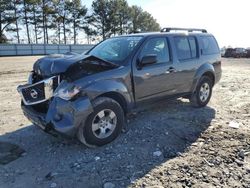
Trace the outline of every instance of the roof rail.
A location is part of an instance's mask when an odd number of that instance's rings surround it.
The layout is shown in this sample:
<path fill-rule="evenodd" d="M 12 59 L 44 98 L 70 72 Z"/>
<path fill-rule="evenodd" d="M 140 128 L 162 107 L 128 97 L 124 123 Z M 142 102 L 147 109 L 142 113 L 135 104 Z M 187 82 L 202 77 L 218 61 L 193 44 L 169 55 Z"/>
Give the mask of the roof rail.
<path fill-rule="evenodd" d="M 207 33 L 207 30 L 206 29 L 202 29 L 188 28 L 164 28 L 160 30 L 162 31 L 160 32 L 169 32 L 174 30 L 177 31 L 186 31 L 191 32 L 198 31 L 203 33 Z"/>

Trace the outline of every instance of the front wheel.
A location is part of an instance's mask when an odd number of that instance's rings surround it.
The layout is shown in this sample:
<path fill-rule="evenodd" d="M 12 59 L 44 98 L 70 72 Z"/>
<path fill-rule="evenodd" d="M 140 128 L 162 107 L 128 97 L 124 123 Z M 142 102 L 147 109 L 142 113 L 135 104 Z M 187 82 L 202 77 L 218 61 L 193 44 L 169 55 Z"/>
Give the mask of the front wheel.
<path fill-rule="evenodd" d="M 124 113 L 122 108 L 119 104 L 119 103 L 114 100 L 110 98 L 105 97 L 101 97 L 93 101 L 93 105 L 94 111 L 90 114 L 85 123 L 80 126 L 78 132 L 78 139 L 83 143 L 88 146 L 101 146 L 106 144 L 114 140 L 120 133 L 124 124 Z"/>
<path fill-rule="evenodd" d="M 202 76 L 197 86 L 195 91 L 192 95 L 190 99 L 191 103 L 194 107 L 203 107 L 207 105 L 207 104 L 210 100 L 212 94 L 212 90 L 213 86 L 212 81 L 209 77 L 205 76 Z"/>

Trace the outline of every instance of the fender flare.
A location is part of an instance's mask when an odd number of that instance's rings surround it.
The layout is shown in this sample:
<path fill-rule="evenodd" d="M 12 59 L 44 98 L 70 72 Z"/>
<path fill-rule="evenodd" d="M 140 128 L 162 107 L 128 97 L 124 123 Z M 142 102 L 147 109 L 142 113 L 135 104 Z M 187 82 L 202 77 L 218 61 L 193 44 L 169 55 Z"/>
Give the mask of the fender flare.
<path fill-rule="evenodd" d="M 195 92 L 197 85 L 199 82 L 200 78 L 204 75 L 212 76 L 213 82 L 216 80 L 214 80 L 215 78 L 215 70 L 213 66 L 213 65 L 210 64 L 210 63 L 206 63 L 204 64 L 198 68 L 195 74 L 193 81 L 191 90 L 193 94 Z"/>

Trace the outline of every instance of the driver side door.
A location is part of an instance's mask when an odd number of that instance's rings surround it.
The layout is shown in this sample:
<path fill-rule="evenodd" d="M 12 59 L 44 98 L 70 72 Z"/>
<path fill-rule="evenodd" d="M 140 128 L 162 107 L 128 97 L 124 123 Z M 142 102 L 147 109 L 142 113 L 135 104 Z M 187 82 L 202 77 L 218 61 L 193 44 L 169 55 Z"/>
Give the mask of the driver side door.
<path fill-rule="evenodd" d="M 150 38 L 146 40 L 141 48 L 138 53 L 135 61 L 133 64 L 133 76 L 135 92 L 135 98 L 137 102 L 163 97 L 169 95 L 175 94 L 174 75 L 175 73 L 172 60 L 171 59 L 169 47 L 169 43 L 166 37 L 153 37 L 155 38 Z M 140 63 L 143 57 L 147 56 L 150 55 L 157 55 L 157 61 L 156 63 L 143 66 Z"/>

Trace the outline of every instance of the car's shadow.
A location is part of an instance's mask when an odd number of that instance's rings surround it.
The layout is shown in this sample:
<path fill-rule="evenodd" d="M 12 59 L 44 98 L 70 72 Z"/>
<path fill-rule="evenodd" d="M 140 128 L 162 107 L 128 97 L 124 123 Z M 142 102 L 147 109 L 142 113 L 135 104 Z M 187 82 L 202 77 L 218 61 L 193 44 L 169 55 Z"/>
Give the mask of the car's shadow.
<path fill-rule="evenodd" d="M 37 187 L 43 187 L 49 185 L 52 181 L 63 187 L 102 187 L 103 183 L 107 182 L 111 182 L 118 187 L 126 187 L 132 184 L 156 167 L 166 162 L 170 159 L 178 156 L 187 150 L 189 146 L 197 140 L 200 136 L 210 125 L 211 121 L 215 116 L 215 110 L 209 107 L 199 108 L 192 108 L 189 103 L 179 100 L 175 100 L 155 105 L 149 109 L 139 112 L 136 116 L 129 119 L 128 130 L 112 143 L 102 147 L 93 149 L 86 148 L 73 139 L 67 139 L 60 137 L 54 137 L 43 132 L 34 126 L 28 126 L 22 129 L 0 136 L 0 141 L 5 141 L 17 144 L 26 151 L 26 155 L 6 165 L 8 169 L 24 169 L 24 173 L 15 177 L 14 182 Z M 12 183 L 8 178 L 0 177 L 0 182 Z M 53 177 L 45 177 L 50 172 L 55 173 Z"/>

